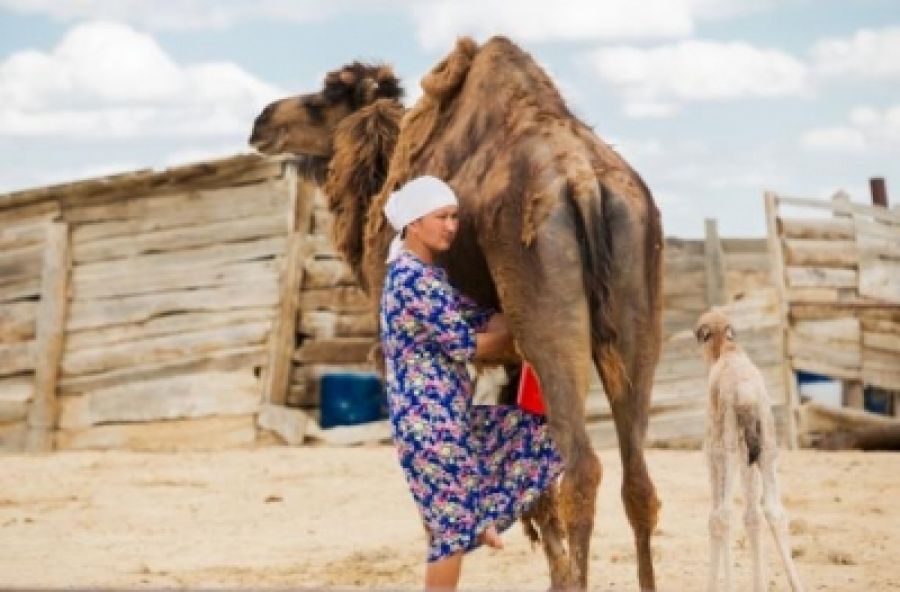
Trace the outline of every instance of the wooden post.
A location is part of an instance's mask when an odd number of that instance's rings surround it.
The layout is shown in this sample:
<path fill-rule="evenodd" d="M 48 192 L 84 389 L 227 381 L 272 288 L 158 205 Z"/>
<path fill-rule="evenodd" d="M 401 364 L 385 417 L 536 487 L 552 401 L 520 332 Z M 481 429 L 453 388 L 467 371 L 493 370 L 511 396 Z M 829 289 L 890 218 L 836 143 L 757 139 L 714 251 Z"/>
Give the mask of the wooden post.
<path fill-rule="evenodd" d="M 41 300 L 38 307 L 35 349 L 35 377 L 34 396 L 27 418 L 26 450 L 30 452 L 46 452 L 53 449 L 54 430 L 57 422 L 58 408 L 56 393 L 60 362 L 63 350 L 68 296 L 68 285 L 70 258 L 69 230 L 67 223 L 51 222 L 47 224 L 46 242 L 43 261 L 41 285 Z"/>
<path fill-rule="evenodd" d="M 303 279 L 305 261 L 309 254 L 310 245 L 307 234 L 311 220 L 313 205 L 306 203 L 314 199 L 316 193 L 308 190 L 309 186 L 299 181 L 294 166 L 289 164 L 285 175 L 288 182 L 288 190 L 295 192 L 290 199 L 291 209 L 296 210 L 290 214 L 292 222 L 279 287 L 279 307 L 269 338 L 268 360 L 263 389 L 263 400 L 265 404 L 285 405 L 290 381 L 292 359 L 296 346 L 295 342 L 297 329 L 300 290 Z M 302 214 L 304 218 L 300 218 L 297 214 Z"/>
<path fill-rule="evenodd" d="M 784 257 L 779 231 L 777 212 L 777 202 L 775 194 L 767 191 L 764 195 L 767 226 L 768 251 L 773 282 L 778 296 L 779 306 L 779 315 L 782 332 L 781 340 L 783 377 L 785 382 L 786 394 L 784 413 L 786 432 L 786 444 L 789 449 L 796 449 L 799 444 L 797 425 L 798 418 L 799 396 L 796 378 L 787 349 L 788 340 L 790 329 L 789 306 L 785 282 Z"/>
<path fill-rule="evenodd" d="M 858 380 L 844 380 L 842 383 L 842 405 L 854 409 L 864 409 L 864 387 L 862 382 Z M 852 215 L 849 208 L 850 197 L 845 191 L 838 191 L 831 198 L 832 202 L 837 205 L 846 205 L 843 211 L 835 211 L 835 218 L 852 219 Z M 849 291 L 853 292 L 854 297 L 858 295 L 858 286 Z"/>
<path fill-rule="evenodd" d="M 707 291 L 707 306 L 722 305 L 727 302 L 727 296 L 725 284 L 726 273 L 722 245 L 718 234 L 717 223 L 716 219 L 705 219 L 705 260 Z"/>
<path fill-rule="evenodd" d="M 876 177 L 869 180 L 870 186 L 871 200 L 873 205 L 888 208 L 888 197 L 884 178 Z"/>

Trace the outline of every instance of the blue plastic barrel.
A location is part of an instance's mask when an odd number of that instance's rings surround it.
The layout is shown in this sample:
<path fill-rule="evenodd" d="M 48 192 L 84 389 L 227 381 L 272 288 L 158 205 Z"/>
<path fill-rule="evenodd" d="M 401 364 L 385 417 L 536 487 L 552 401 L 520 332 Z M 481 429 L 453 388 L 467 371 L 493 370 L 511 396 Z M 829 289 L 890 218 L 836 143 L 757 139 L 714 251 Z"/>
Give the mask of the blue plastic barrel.
<path fill-rule="evenodd" d="M 385 390 L 377 374 L 356 372 L 326 373 L 320 379 L 320 425 L 324 428 L 346 425 L 355 425 L 378 420 L 387 417 Z"/>

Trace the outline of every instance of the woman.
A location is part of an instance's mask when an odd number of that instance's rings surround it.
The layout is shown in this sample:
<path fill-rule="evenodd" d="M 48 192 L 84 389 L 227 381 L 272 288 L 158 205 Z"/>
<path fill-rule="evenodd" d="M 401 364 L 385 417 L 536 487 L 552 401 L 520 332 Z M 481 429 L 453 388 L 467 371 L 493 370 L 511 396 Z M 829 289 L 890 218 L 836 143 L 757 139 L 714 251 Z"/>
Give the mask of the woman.
<path fill-rule="evenodd" d="M 386 365 L 386 382 L 393 435 L 401 464 L 429 537 L 426 589 L 456 589 L 464 553 L 483 544 L 502 549 L 499 533 L 510 526 L 559 475 L 562 465 L 542 418 L 511 407 L 471 405 L 472 388 L 466 364 L 474 359 L 493 357 L 509 350 L 513 342 L 501 316 L 479 308 L 449 284 L 445 270 L 435 264 L 436 257 L 450 247 L 458 228 L 457 201 L 451 188 L 435 177 L 418 177 L 390 196 L 384 212 L 398 236 L 392 241 L 381 303 L 381 337 Z"/>

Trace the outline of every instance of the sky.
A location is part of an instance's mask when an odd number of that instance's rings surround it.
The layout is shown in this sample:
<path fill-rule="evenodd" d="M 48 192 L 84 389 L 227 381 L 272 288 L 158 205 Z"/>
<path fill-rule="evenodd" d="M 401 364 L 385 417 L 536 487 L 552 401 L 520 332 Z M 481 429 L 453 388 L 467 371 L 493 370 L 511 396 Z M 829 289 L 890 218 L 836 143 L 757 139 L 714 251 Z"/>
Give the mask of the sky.
<path fill-rule="evenodd" d="M 353 60 L 391 64 L 404 83 L 408 106 L 422 94 L 417 81 L 465 34 L 481 42 L 496 34 L 506 35 L 530 53 L 551 75 L 573 112 L 633 165 L 649 186 L 661 210 L 667 236 L 701 237 L 705 218 L 717 218 L 721 236 L 764 236 L 763 192 L 824 199 L 843 189 L 856 201 L 869 203 L 868 178 L 885 177 L 892 204 L 900 203 L 900 0 L 412 0 L 0 0 L 0 192 L 145 168 L 162 168 L 249 151 L 246 142 L 255 115 L 272 99 L 318 90 L 325 73 Z"/>

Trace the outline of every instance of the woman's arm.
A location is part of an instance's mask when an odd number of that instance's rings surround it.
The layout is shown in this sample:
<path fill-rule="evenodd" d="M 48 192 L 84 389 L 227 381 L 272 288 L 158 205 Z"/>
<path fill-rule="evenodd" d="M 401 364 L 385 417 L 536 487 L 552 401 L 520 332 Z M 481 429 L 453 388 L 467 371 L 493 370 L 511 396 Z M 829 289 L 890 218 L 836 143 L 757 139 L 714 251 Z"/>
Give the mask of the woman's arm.
<path fill-rule="evenodd" d="M 495 314 L 486 325 L 486 331 L 475 335 L 476 342 L 475 359 L 479 361 L 485 361 L 503 363 L 517 362 L 521 360 L 515 349 L 515 344 L 512 336 L 507 327 L 502 314 Z"/>

